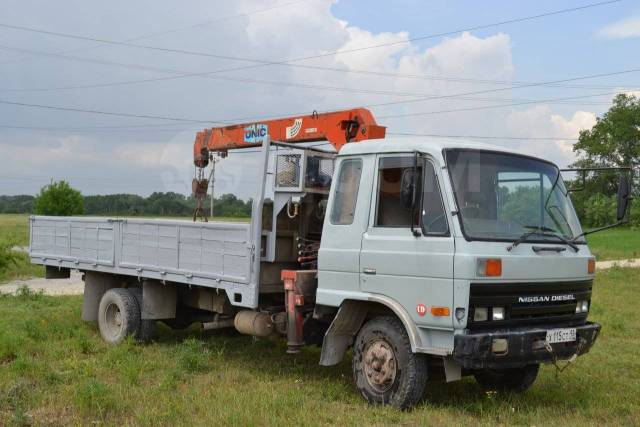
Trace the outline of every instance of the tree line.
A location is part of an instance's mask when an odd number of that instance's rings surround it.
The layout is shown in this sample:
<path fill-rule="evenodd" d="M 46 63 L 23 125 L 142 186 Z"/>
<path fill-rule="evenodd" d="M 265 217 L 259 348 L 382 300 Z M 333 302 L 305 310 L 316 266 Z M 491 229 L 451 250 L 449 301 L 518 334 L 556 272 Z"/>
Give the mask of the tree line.
<path fill-rule="evenodd" d="M 147 197 L 131 194 L 121 194 L 81 196 L 81 203 L 69 202 L 79 207 L 69 213 L 99 216 L 192 216 L 197 201 L 192 197 L 173 192 L 155 192 Z M 32 195 L 0 196 L 0 213 L 32 214 L 53 208 L 54 203 L 42 197 L 43 194 L 48 195 L 52 191 L 41 193 L 38 199 Z M 214 199 L 214 216 L 227 217 L 249 217 L 251 213 L 251 201 L 245 201 L 232 194 L 225 194 Z M 208 197 L 204 203 L 205 211 L 209 214 L 210 199 Z M 38 209 L 38 203 L 47 205 Z M 59 198 L 55 204 L 60 205 Z M 53 183 L 58 186 L 61 183 Z"/>
<path fill-rule="evenodd" d="M 573 148 L 579 159 L 571 166 L 584 168 L 605 167 L 632 167 L 632 172 L 625 172 L 632 180 L 632 196 L 636 199 L 631 203 L 630 220 L 632 225 L 640 225 L 640 200 L 638 200 L 640 183 L 640 98 L 632 95 L 620 94 L 615 97 L 609 110 L 597 119 L 596 123 L 591 129 L 581 130 L 578 141 Z M 571 194 L 574 206 L 583 224 L 592 227 L 602 226 L 616 222 L 616 196 L 620 172 L 601 171 L 585 173 L 584 180 L 577 178 L 567 186 L 582 189 Z"/>

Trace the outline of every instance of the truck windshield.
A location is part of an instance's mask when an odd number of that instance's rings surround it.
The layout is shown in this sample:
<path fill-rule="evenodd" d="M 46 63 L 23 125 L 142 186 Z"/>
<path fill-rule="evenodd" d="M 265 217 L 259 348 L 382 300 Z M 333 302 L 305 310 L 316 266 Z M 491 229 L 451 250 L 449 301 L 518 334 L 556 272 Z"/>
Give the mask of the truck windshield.
<path fill-rule="evenodd" d="M 446 150 L 447 166 L 453 185 L 463 231 L 467 239 L 511 241 L 530 231 L 541 231 L 540 235 L 531 237 L 528 241 L 555 241 L 553 234 L 559 235 L 568 240 L 573 239 L 581 233 L 581 229 L 558 168 L 551 163 L 519 155 L 477 150 L 456 150 Z"/>

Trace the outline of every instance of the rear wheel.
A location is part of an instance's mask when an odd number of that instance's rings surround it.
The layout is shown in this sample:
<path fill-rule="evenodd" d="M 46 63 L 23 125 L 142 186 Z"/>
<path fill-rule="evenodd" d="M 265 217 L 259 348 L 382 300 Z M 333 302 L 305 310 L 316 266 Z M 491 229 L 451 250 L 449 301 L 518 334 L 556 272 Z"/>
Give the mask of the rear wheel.
<path fill-rule="evenodd" d="M 98 316 L 98 323 L 100 332 L 103 339 L 108 343 L 113 344 L 117 344 L 123 341 L 128 335 L 134 335 L 138 332 L 140 325 L 140 310 L 135 297 L 128 289 L 120 288 L 115 288 L 107 291 L 103 296 L 100 302 Z"/>
<path fill-rule="evenodd" d="M 411 407 L 418 403 L 422 397 L 425 389 L 427 378 L 427 362 L 424 355 L 412 353 L 410 341 L 403 325 L 397 318 L 390 316 L 381 316 L 368 321 L 362 328 L 357 336 L 354 344 L 352 365 L 355 384 L 365 399 L 371 404 L 389 404 L 403 409 Z"/>
<path fill-rule="evenodd" d="M 474 374 L 476 380 L 483 389 L 505 392 L 520 393 L 525 391 L 532 386 L 536 379 L 539 369 L 539 364 L 534 364 L 519 368 L 515 368 L 495 370 L 486 370 L 478 372 Z"/>
<path fill-rule="evenodd" d="M 136 340 L 143 342 L 148 342 L 152 340 L 155 336 L 156 332 L 156 321 L 151 319 L 140 319 L 140 326 L 136 334 Z M 129 288 L 135 297 L 138 304 L 141 315 L 142 315 L 143 297 L 143 292 L 141 288 Z"/>

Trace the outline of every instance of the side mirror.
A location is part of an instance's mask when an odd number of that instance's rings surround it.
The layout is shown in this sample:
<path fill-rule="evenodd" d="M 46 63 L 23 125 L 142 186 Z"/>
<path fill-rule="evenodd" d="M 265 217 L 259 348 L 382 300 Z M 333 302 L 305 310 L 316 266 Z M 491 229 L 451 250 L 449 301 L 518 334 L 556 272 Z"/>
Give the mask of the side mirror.
<path fill-rule="evenodd" d="M 630 199 L 630 187 L 628 178 L 625 175 L 620 176 L 617 197 L 617 220 L 621 221 L 625 218 L 629 203 Z"/>
<path fill-rule="evenodd" d="M 414 189 L 416 184 L 416 179 L 414 170 L 405 169 L 402 176 L 401 181 L 400 195 L 401 201 L 402 206 L 406 209 L 413 209 L 415 202 L 415 193 Z"/>

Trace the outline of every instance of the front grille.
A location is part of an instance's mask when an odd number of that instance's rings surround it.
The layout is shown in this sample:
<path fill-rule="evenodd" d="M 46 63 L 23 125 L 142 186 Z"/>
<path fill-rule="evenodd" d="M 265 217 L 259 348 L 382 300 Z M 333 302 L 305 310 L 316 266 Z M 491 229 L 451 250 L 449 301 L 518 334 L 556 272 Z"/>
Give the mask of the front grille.
<path fill-rule="evenodd" d="M 547 323 L 574 325 L 582 324 L 586 321 L 587 313 L 575 314 L 577 300 L 591 300 L 592 281 L 582 281 L 580 282 L 529 283 L 472 283 L 470 287 L 469 321 L 468 328 L 474 330 L 491 329 Z M 488 320 L 484 321 L 474 321 L 475 307 L 488 307 L 488 319 L 492 319 L 492 307 L 504 307 L 505 312 L 503 321 Z"/>

